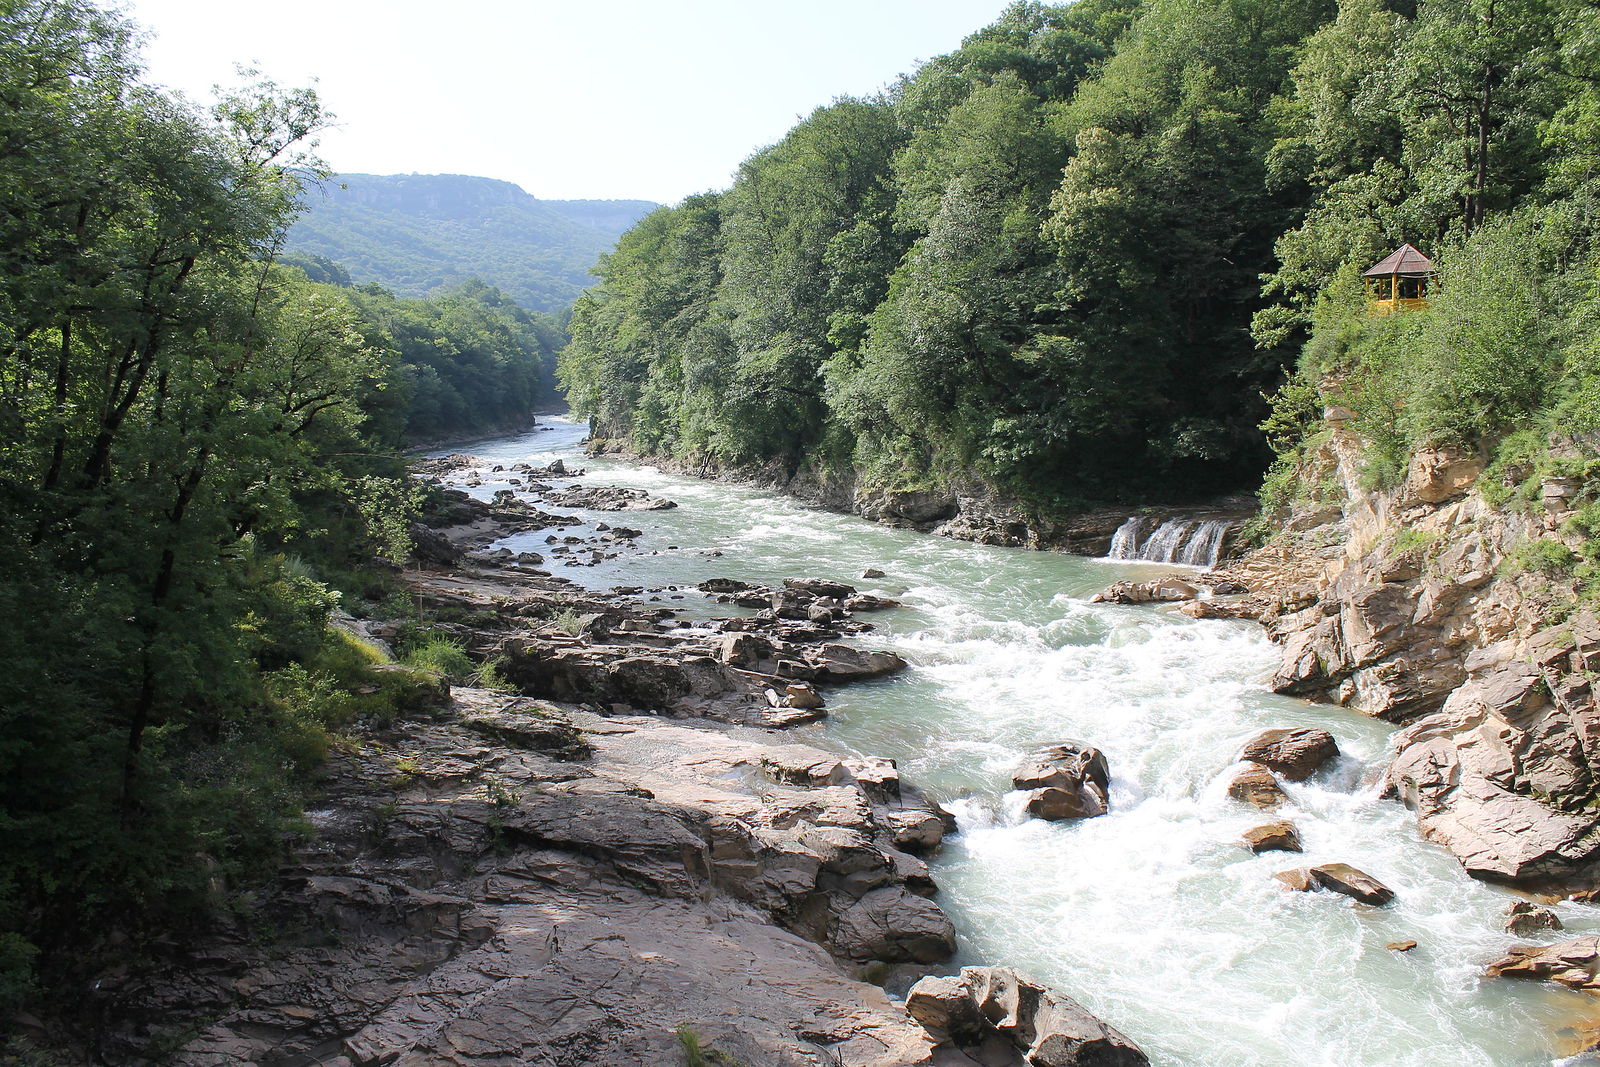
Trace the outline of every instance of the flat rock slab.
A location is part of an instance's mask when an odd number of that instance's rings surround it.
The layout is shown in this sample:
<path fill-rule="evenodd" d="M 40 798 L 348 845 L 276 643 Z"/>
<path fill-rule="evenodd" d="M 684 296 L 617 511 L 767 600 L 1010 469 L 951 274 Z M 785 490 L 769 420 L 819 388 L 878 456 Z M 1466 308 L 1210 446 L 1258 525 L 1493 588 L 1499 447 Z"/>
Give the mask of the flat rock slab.
<path fill-rule="evenodd" d="M 1316 728 L 1267 729 L 1253 738 L 1244 747 L 1239 758 L 1262 765 L 1292 781 L 1304 781 L 1337 756 L 1339 751 L 1336 742 L 1328 731 Z"/>
<path fill-rule="evenodd" d="M 1490 965 L 1484 973 L 1489 977 L 1505 977 L 1553 981 L 1571 988 L 1594 991 L 1600 988 L 1596 973 L 1600 973 L 1600 936 L 1590 935 L 1547 946 L 1515 946 L 1505 956 Z"/>
<path fill-rule="evenodd" d="M 1333 863 L 1309 868 L 1303 868 L 1280 872 L 1273 876 L 1290 889 L 1303 892 L 1321 888 L 1350 897 L 1361 903 L 1380 907 L 1394 899 L 1394 892 L 1378 880 L 1347 864 Z"/>

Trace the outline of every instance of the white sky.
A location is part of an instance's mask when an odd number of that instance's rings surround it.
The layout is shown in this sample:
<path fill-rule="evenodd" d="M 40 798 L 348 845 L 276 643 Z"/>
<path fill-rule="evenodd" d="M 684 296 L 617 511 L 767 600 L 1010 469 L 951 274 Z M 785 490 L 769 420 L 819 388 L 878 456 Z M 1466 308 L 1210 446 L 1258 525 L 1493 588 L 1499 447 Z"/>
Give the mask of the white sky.
<path fill-rule="evenodd" d="M 513 181 L 540 199 L 637 198 L 672 203 L 693 192 L 726 187 L 740 160 L 777 139 L 800 117 L 837 96 L 871 93 L 999 17 L 1005 0 L 439 0 L 126 0 L 122 8 L 151 34 L 145 53 L 149 79 L 205 101 L 213 84 L 232 82 L 234 64 L 249 64 L 286 87 L 313 80 L 340 125 L 322 136 L 322 155 L 334 169 L 348 172 L 473 174 Z"/>

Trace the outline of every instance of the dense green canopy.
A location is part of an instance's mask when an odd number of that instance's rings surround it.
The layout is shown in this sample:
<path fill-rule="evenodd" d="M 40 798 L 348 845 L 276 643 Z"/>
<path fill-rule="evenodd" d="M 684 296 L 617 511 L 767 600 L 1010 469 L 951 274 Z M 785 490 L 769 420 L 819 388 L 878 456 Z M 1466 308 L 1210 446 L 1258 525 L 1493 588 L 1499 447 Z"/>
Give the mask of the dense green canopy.
<path fill-rule="evenodd" d="M 395 453 L 403 439 L 490 428 L 524 418 L 546 395 L 560 328 L 477 282 L 426 303 L 340 286 L 337 269 L 312 263 L 325 283 L 274 263 L 306 177 L 320 172 L 308 144 L 326 118 L 315 95 L 258 81 L 203 111 L 140 82 L 129 24 L 83 0 L 15 0 L 0 7 L 0 619 L 0 1010 L 26 994 L 40 974 L 58 984 L 120 936 L 126 943 L 210 905 L 209 893 L 274 861 L 331 731 L 357 714 L 388 714 L 419 679 L 349 684 L 366 669 L 365 654 L 323 626 L 342 590 L 384 592 L 378 558 L 404 559 L 414 491 Z"/>
<path fill-rule="evenodd" d="M 1267 460 L 1262 401 L 1294 366 L 1320 300 L 1406 239 L 1466 268 L 1482 243 L 1500 239 L 1537 276 L 1586 262 L 1594 148 L 1591 8 L 1575 0 L 1083 0 L 1064 6 L 1017 2 L 997 21 L 873 99 L 839 99 L 745 162 L 731 188 L 656 212 L 627 235 L 599 269 L 603 281 L 578 302 L 560 374 L 576 408 L 595 416 L 597 431 L 648 451 L 856 470 L 891 486 L 978 475 L 1008 494 L 1048 505 L 1091 499 L 1168 500 L 1251 486 Z M 1555 262 L 1491 231 L 1509 225 L 1564 228 Z"/>

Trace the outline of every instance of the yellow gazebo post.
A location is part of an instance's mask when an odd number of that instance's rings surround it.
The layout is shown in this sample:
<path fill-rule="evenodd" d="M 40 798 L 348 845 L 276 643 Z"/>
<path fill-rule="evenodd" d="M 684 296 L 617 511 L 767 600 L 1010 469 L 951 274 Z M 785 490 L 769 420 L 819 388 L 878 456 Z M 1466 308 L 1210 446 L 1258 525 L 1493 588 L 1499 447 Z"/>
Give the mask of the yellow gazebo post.
<path fill-rule="evenodd" d="M 1369 303 L 1369 316 L 1378 317 L 1427 308 L 1427 295 L 1437 275 L 1432 262 L 1412 245 L 1405 243 L 1387 257 L 1366 271 L 1363 276 Z"/>

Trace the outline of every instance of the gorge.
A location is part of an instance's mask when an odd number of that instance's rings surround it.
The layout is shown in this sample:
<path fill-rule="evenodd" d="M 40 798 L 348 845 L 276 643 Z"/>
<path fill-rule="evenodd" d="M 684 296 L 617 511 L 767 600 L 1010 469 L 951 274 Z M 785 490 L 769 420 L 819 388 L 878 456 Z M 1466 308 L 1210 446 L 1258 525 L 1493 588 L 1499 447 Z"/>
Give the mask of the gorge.
<path fill-rule="evenodd" d="M 626 513 L 643 532 L 639 552 L 557 570 L 587 588 L 640 587 L 697 617 L 695 584 L 714 575 L 769 582 L 798 573 L 851 579 L 871 567 L 886 574 L 861 588 L 900 599 L 907 606 L 876 617 L 870 644 L 895 650 L 912 663 L 910 671 L 831 696 L 827 724 L 803 729 L 809 741 L 845 754 L 894 757 L 902 775 L 954 811 L 959 830 L 931 865 L 941 904 L 957 923 L 961 963 L 1010 964 L 1056 986 L 1138 1041 L 1156 1064 L 1282 1064 L 1315 1047 L 1329 1063 L 1534 1065 L 1579 1047 L 1558 1035 L 1590 1010 L 1578 996 L 1478 977 L 1513 941 L 1502 929 L 1511 894 L 1469 878 L 1447 851 L 1420 838 L 1411 813 L 1379 795 L 1392 727 L 1354 711 L 1271 695 L 1265 684 L 1280 654 L 1253 623 L 1192 621 L 1171 607 L 1088 604 L 1089 595 L 1112 580 L 1161 574 L 1159 568 L 949 541 L 806 508 L 755 489 L 691 479 L 597 456 L 581 460 L 591 479 L 616 479 L 679 503 L 671 510 Z M 1343 755 L 1332 771 L 1287 788 L 1305 856 L 1252 855 L 1236 839 L 1260 818 L 1224 794 L 1243 741 L 1264 727 L 1321 726 L 1334 732 Z M 1032 747 L 1071 738 L 1087 740 L 1106 751 L 1112 771 L 1111 815 L 1081 823 L 1051 824 L 1022 818 L 1007 775 Z M 1396 889 L 1396 903 L 1371 912 L 1323 895 L 1282 894 L 1271 875 L 1285 866 L 1351 862 Z M 471 447 L 486 465 L 571 459 L 577 427 Z M 1556 908 L 1574 935 L 1600 928 L 1584 904 Z M 545 549 L 539 533 L 504 542 L 513 551 Z M 475 494 L 513 487 L 485 472 Z M 1393 953 L 1385 945 L 1415 939 L 1415 952 Z"/>

